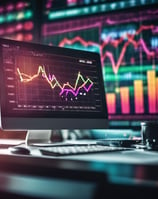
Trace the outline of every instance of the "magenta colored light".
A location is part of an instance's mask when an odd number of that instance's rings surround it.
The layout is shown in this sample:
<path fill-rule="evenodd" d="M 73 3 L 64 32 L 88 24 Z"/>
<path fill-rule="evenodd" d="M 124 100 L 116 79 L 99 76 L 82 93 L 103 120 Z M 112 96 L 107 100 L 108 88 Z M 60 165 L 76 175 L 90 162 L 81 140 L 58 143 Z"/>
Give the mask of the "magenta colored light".
<path fill-rule="evenodd" d="M 25 7 L 25 3 L 23 2 L 18 2 L 16 5 L 16 9 L 19 10 L 23 9 Z"/>
<path fill-rule="evenodd" d="M 51 8 L 52 5 L 51 2 L 48 2 L 46 5 L 47 10 L 48 9 Z"/>
<path fill-rule="evenodd" d="M 27 41 L 32 41 L 33 39 L 33 35 L 29 33 L 27 33 L 26 35 L 25 33 L 24 40 Z"/>
<path fill-rule="evenodd" d="M 69 4 L 73 4 L 77 3 L 77 0 L 67 0 L 68 5 Z"/>
<path fill-rule="evenodd" d="M 15 30 L 15 28 L 11 26 L 10 26 L 6 28 L 6 33 L 9 34 L 14 32 Z"/>
<path fill-rule="evenodd" d="M 4 11 L 4 7 L 0 7 L 0 13 L 3 13 Z"/>
<path fill-rule="evenodd" d="M 14 10 L 14 5 L 13 4 L 9 4 L 6 6 L 6 10 L 9 12 Z"/>
<path fill-rule="evenodd" d="M 33 29 L 34 24 L 33 23 L 32 21 L 28 21 L 24 23 L 24 29 L 28 31 L 29 30 Z"/>
<path fill-rule="evenodd" d="M 19 31 L 23 29 L 23 24 L 19 23 L 18 23 L 15 28 L 18 32 Z"/>
<path fill-rule="evenodd" d="M 2 35 L 6 32 L 5 31 L 4 29 L 0 29 L 0 35 Z"/>

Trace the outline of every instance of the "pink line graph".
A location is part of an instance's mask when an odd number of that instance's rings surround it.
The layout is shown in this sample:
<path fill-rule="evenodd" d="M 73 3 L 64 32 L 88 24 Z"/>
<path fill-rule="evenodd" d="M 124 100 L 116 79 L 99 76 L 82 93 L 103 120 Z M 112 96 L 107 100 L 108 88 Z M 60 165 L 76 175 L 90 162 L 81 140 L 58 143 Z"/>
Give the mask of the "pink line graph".
<path fill-rule="evenodd" d="M 143 31 L 149 30 L 153 30 L 155 26 L 151 25 L 147 26 L 143 25 L 135 32 L 136 33 L 131 35 L 129 34 L 125 35 L 127 36 L 127 41 L 123 46 L 117 61 L 115 62 L 113 55 L 110 51 L 105 51 L 105 53 L 103 53 L 104 48 L 108 45 L 110 44 L 111 45 L 115 48 L 117 48 L 124 40 L 123 36 L 116 40 L 112 40 L 109 36 L 101 45 L 95 42 L 91 41 L 86 41 L 80 37 L 78 36 L 77 36 L 72 39 L 64 38 L 59 44 L 59 46 L 63 47 L 66 44 L 71 45 L 75 43 L 75 42 L 79 42 L 85 47 L 91 46 L 95 46 L 99 48 L 100 53 L 101 57 L 102 66 L 104 66 L 104 64 L 103 64 L 107 57 L 110 60 L 114 74 L 117 74 L 120 66 L 122 62 L 126 52 L 127 47 L 131 44 L 133 45 L 136 50 L 140 45 L 145 53 L 146 53 L 147 57 L 154 58 L 155 56 L 155 52 L 149 50 L 144 40 L 141 38 L 137 41 L 135 41 L 135 37 L 136 35 L 140 35 Z"/>

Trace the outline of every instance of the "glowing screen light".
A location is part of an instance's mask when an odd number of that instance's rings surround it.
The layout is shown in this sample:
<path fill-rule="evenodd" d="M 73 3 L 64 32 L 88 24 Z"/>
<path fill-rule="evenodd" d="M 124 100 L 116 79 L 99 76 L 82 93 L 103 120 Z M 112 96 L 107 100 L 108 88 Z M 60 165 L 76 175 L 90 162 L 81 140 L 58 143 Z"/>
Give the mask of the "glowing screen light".
<path fill-rule="evenodd" d="M 157 2 L 153 0 L 152 2 L 146 1 L 132 1 L 128 2 L 124 1 L 113 3 L 97 4 L 94 6 L 91 1 L 91 6 L 84 6 L 80 8 L 72 6 L 73 9 L 86 10 L 88 12 L 82 12 L 73 16 L 73 20 L 62 16 L 68 10 L 60 10 L 54 13 L 52 9 L 48 15 L 56 15 L 54 20 L 53 18 L 51 24 L 48 18 L 49 23 L 43 24 L 42 34 L 43 36 L 43 43 L 50 45 L 57 45 L 57 46 L 84 50 L 89 51 L 99 52 L 101 56 L 102 67 L 104 79 L 109 116 L 110 119 L 153 119 L 157 118 L 158 112 L 158 70 L 157 66 L 158 62 L 158 47 L 157 20 L 158 22 L 157 7 L 153 4 Z M 111 8 L 116 12 L 109 12 Z M 138 11 L 136 6 L 140 6 Z M 145 4 L 149 6 L 144 6 Z"/>
<path fill-rule="evenodd" d="M 8 45 L 3 46 L 5 70 L 4 72 L 10 76 L 6 79 L 7 85 L 6 84 L 8 95 L 7 108 L 11 110 L 15 113 L 19 112 L 28 111 L 38 112 L 41 111 L 51 114 L 55 111 L 60 112 L 64 111 L 81 112 L 85 111 L 86 113 L 102 111 L 101 95 L 100 91 L 99 80 L 97 64 L 96 60 L 92 57 L 91 58 L 85 57 L 83 58 L 78 56 L 72 55 L 65 55 L 48 52 L 47 53 L 43 50 L 34 49 L 30 48 L 29 50 L 21 45 L 22 46 L 17 46 Z"/>

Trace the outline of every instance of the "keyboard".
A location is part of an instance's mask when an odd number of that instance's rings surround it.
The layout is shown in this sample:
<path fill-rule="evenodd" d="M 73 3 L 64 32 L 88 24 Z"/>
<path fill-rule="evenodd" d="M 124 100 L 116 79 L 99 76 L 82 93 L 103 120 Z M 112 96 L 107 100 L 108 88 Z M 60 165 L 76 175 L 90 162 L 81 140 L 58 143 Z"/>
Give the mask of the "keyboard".
<path fill-rule="evenodd" d="M 43 155 L 56 156 L 76 155 L 79 154 L 90 154 L 94 153 L 109 152 L 117 151 L 128 150 L 128 149 L 124 147 L 119 147 L 105 146 L 94 144 L 90 144 L 92 145 L 78 145 L 62 146 L 56 146 L 46 147 L 40 148 L 40 150 Z"/>

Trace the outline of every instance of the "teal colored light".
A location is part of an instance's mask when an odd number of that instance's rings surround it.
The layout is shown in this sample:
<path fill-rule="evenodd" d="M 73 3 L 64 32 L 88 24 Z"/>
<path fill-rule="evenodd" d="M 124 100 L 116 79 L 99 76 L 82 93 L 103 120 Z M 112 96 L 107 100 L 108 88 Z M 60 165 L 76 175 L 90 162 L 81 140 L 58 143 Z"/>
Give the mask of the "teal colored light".
<path fill-rule="evenodd" d="M 99 4 L 98 5 L 82 7 L 69 9 L 61 11 L 52 11 L 48 13 L 48 19 L 50 20 L 54 20 L 58 18 L 69 17 L 81 15 L 99 13 L 103 12 L 112 11 L 114 10 L 128 8 L 138 6 L 144 4 L 146 5 L 155 3 L 158 0 L 147 0 L 144 2 L 133 0 L 131 0 L 129 4 L 129 1 L 125 2 L 126 1 L 119 1 L 115 3 L 111 3 Z"/>
<path fill-rule="evenodd" d="M 136 1 L 135 0 L 131 0 L 130 3 L 133 7 L 136 3 Z M 144 3 L 142 2 L 141 2 L 142 4 Z"/>
<path fill-rule="evenodd" d="M 69 9 L 67 10 L 54 12 L 54 11 L 49 13 L 48 15 L 48 19 L 51 20 L 59 18 L 68 17 L 70 17 L 80 15 L 89 14 L 90 12 L 90 8 L 88 7 L 83 7 L 85 8 L 81 8 Z M 92 8 L 96 10 L 97 10 L 96 6 L 95 8 Z M 91 11 L 92 13 L 92 10 Z M 93 11 L 94 13 L 94 10 Z"/>
<path fill-rule="evenodd" d="M 15 20 L 15 14 L 10 14 L 6 15 L 6 21 L 9 22 L 13 22 L 11 21 Z"/>
<path fill-rule="evenodd" d="M 98 8 L 99 10 L 98 6 L 92 6 L 91 8 L 91 12 L 94 13 L 98 12 Z"/>
<path fill-rule="evenodd" d="M 84 9 L 84 13 L 87 14 L 89 13 L 89 8 L 85 7 Z"/>
<path fill-rule="evenodd" d="M 117 8 L 117 4 L 115 3 L 111 3 L 110 6 L 111 9 L 116 9 Z"/>
<path fill-rule="evenodd" d="M 80 14 L 80 10 L 78 9 L 70 9 L 72 10 L 67 10 L 66 12 L 66 16 L 70 17 L 71 16 L 75 16 L 79 14 Z"/>
<path fill-rule="evenodd" d="M 127 81 L 132 80 L 133 81 L 138 79 L 141 80 L 146 80 L 147 79 L 145 75 L 141 74 L 140 75 L 138 74 L 131 74 L 129 77 L 127 73 L 127 75 L 120 75 L 120 74 L 116 76 L 117 75 L 113 75 L 104 73 L 105 81 Z"/>
<path fill-rule="evenodd" d="M 118 74 L 121 73 L 136 72 L 140 72 L 138 73 L 142 72 L 146 72 L 148 70 L 153 70 L 153 66 L 151 65 L 147 65 L 139 66 L 141 65 L 137 65 L 133 66 L 120 66 L 120 68 L 118 70 Z M 113 66 L 104 66 L 104 69 L 106 73 L 110 73 L 114 74 L 112 67 Z M 155 70 L 157 70 L 156 68 Z"/>
<path fill-rule="evenodd" d="M 57 12 L 53 13 L 55 12 L 50 12 L 48 15 L 48 19 L 50 20 L 58 18 L 61 18 L 65 16 L 65 12 L 63 11 L 59 11 Z"/>
<path fill-rule="evenodd" d="M 0 24 L 5 22 L 5 20 L 4 16 L 0 16 Z"/>
<path fill-rule="evenodd" d="M 125 7 L 125 2 L 120 2 L 120 7 L 123 8 Z"/>
<path fill-rule="evenodd" d="M 74 45 L 64 45 L 64 47 L 76 49 L 80 50 L 84 50 L 92 52 L 98 52 L 99 54 L 100 50 L 98 47 L 92 46 L 86 47 L 88 46 L 85 47 L 81 45 L 77 44 L 72 44 Z"/>
<path fill-rule="evenodd" d="M 24 18 L 27 19 L 31 18 L 33 16 L 33 12 L 31 10 L 27 10 L 24 14 Z"/>

